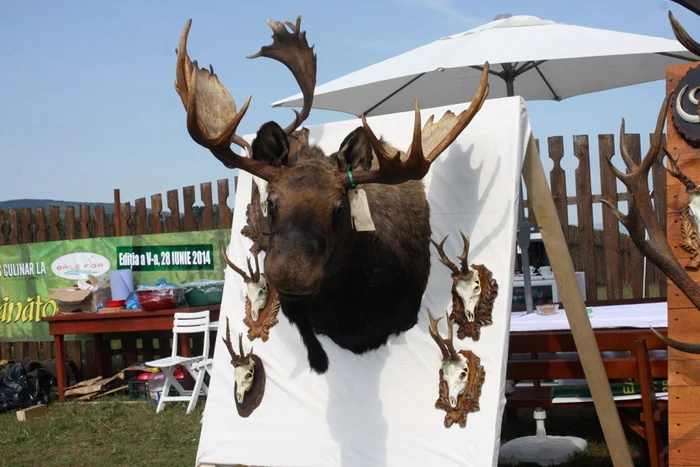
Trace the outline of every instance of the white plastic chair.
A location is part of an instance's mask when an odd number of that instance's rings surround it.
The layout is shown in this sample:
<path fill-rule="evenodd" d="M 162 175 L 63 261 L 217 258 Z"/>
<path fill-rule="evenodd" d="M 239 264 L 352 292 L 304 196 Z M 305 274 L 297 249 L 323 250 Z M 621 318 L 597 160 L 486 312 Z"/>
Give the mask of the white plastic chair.
<path fill-rule="evenodd" d="M 166 376 L 166 381 L 159 400 L 156 413 L 160 413 L 163 409 L 165 402 L 174 401 L 185 401 L 189 402 L 186 412 L 188 415 L 194 408 L 201 393 L 208 394 L 208 386 L 203 382 L 206 373 L 205 368 L 213 360 L 209 358 L 210 340 L 210 314 L 209 310 L 198 312 L 180 312 L 174 314 L 172 356 L 146 362 L 146 366 L 159 368 Z M 196 333 L 203 333 L 203 353 L 199 356 L 188 357 L 180 356 L 177 352 L 180 334 L 193 334 Z M 184 367 L 195 380 L 194 390 L 190 391 L 184 389 L 174 376 L 174 370 L 177 365 Z M 172 386 L 178 393 L 177 397 L 168 395 Z"/>

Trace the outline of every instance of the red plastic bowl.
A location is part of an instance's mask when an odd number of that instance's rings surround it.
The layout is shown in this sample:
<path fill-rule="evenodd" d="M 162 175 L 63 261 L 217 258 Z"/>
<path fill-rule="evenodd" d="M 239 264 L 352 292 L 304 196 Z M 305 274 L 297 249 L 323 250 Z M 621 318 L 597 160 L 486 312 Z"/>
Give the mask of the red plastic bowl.
<path fill-rule="evenodd" d="M 112 301 L 107 301 L 105 305 L 108 307 L 113 308 L 111 307 L 116 308 L 122 307 L 125 305 L 126 301 L 127 300 L 110 300 Z"/>
<path fill-rule="evenodd" d="M 135 294 L 142 309 L 146 311 L 153 311 L 176 308 L 182 296 L 183 292 L 183 288 L 161 288 L 159 289 L 147 289 L 135 291 Z"/>

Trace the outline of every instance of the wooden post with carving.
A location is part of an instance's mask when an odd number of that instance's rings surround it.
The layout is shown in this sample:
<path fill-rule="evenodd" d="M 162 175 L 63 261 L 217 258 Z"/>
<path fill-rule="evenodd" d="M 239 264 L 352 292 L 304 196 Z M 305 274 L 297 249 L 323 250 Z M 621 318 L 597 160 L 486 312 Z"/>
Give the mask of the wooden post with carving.
<path fill-rule="evenodd" d="M 668 352 L 669 414 L 669 466 L 700 465 L 700 355 L 683 352 L 669 347 Z M 678 93 L 688 84 L 681 98 L 686 110 L 697 119 L 698 111 L 693 112 L 688 96 L 700 83 L 700 62 L 667 67 L 666 92 L 673 91 L 667 111 L 667 150 L 674 159 L 678 158 L 677 165 L 681 172 L 696 184 L 700 184 L 700 143 L 693 147 L 689 141 L 700 140 L 700 123 L 682 121 L 681 115 L 675 110 Z M 667 172 L 667 239 L 675 255 L 695 282 L 700 284 L 700 270 L 687 267 L 694 253 L 683 247 L 681 210 L 688 204 L 689 195 L 683 182 Z M 670 279 L 668 285 L 668 337 L 684 342 L 700 343 L 700 312 Z M 670 161 L 665 161 L 668 168 Z M 691 75 L 687 74 L 697 68 Z"/>

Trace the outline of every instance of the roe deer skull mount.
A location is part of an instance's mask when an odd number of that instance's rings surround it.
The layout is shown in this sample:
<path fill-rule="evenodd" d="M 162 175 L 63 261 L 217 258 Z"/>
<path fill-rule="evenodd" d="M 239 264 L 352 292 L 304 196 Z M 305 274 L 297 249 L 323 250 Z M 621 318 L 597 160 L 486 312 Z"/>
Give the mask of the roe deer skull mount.
<path fill-rule="evenodd" d="M 235 401 L 237 410 L 240 416 L 247 417 L 260 405 L 264 395 L 266 379 L 266 375 L 263 363 L 259 357 L 253 353 L 253 347 L 245 354 L 242 341 L 242 334 L 239 332 L 239 347 L 240 355 L 235 352 L 230 336 L 230 324 L 227 316 L 226 323 L 226 334 L 223 340 L 231 357 L 230 362 L 234 369 L 234 379 Z"/>
<path fill-rule="evenodd" d="M 492 324 L 492 313 L 494 302 L 498 294 L 498 285 L 490 270 L 483 265 L 468 265 L 468 256 L 470 244 L 470 240 L 464 233 L 460 231 L 463 243 L 463 253 L 457 258 L 461 261 L 459 266 L 453 263 L 444 252 L 444 245 L 448 237 L 447 235 L 439 244 L 431 239 L 431 242 L 437 250 L 442 263 L 450 269 L 453 282 L 452 287 L 452 310 L 451 317 L 458 325 L 457 335 L 460 340 L 469 337 L 476 341 L 480 339 L 481 326 Z"/>
<path fill-rule="evenodd" d="M 246 287 L 245 316 L 243 321 L 248 328 L 248 337 L 251 341 L 258 337 L 264 342 L 268 341 L 270 329 L 278 323 L 277 317 L 280 306 L 278 294 L 268 283 L 264 274 L 260 270 L 258 258 L 258 253 L 254 253 L 255 263 L 255 272 L 250 264 L 250 258 L 247 258 L 248 275 L 230 260 L 223 246 L 222 253 L 227 264 L 242 277 Z"/>
<path fill-rule="evenodd" d="M 442 357 L 442 362 L 439 372 L 439 396 L 435 404 L 435 408 L 444 410 L 446 414 L 444 420 L 444 426 L 449 429 L 455 422 L 463 429 L 466 425 L 466 419 L 468 413 L 480 410 L 479 403 L 482 388 L 485 378 L 485 372 L 479 358 L 473 352 L 464 350 L 457 352 L 453 343 L 453 328 L 454 320 L 449 317 L 447 318 L 448 332 L 447 340 L 442 338 L 438 329 L 438 323 L 442 318 L 435 319 L 428 308 L 429 326 L 429 333 L 440 349 Z"/>

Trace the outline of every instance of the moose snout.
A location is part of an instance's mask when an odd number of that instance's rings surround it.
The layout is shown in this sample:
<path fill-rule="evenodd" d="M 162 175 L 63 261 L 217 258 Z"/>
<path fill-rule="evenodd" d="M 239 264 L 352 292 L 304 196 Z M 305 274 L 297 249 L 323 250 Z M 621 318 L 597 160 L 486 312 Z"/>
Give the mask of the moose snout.
<path fill-rule="evenodd" d="M 302 239 L 291 236 L 281 239 L 271 239 L 270 248 L 265 260 L 265 271 L 267 279 L 275 290 L 282 295 L 293 296 L 306 296 L 314 293 L 320 286 L 324 272 L 323 260 L 324 256 L 324 246 L 322 242 L 307 238 Z"/>
<path fill-rule="evenodd" d="M 277 256 L 271 251 L 266 259 L 265 270 L 268 280 L 274 289 L 281 295 L 304 296 L 312 294 L 319 288 L 323 275 L 323 266 L 320 259 L 311 258 L 300 255 L 283 255 Z"/>

